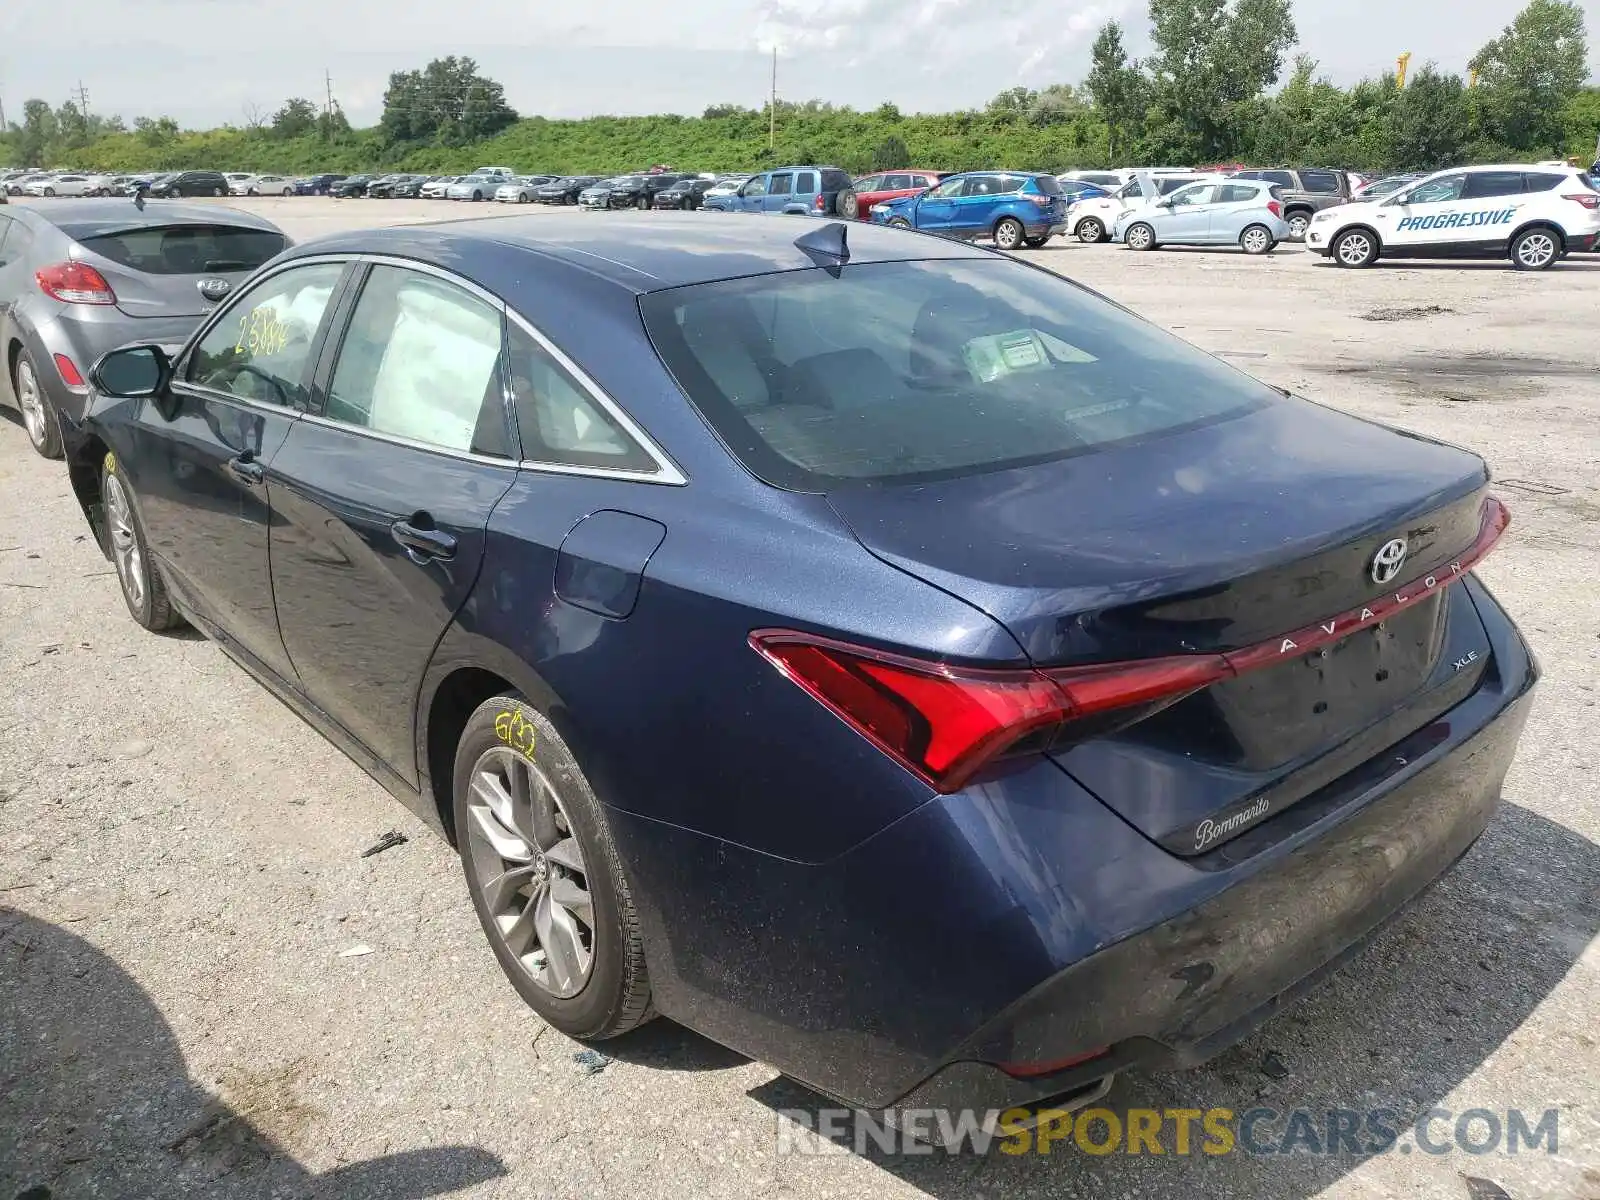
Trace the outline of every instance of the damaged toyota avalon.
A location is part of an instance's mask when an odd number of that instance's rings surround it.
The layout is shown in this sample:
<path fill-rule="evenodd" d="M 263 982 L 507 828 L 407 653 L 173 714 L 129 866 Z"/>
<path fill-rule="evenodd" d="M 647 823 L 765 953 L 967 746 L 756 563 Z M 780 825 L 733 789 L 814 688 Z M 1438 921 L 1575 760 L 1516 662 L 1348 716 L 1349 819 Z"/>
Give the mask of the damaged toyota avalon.
<path fill-rule="evenodd" d="M 1509 523 L 1479 456 L 1282 394 L 1060 277 L 983 249 L 884 228 L 664 214 L 649 227 L 517 217 L 336 235 L 286 251 L 228 299 L 173 358 L 148 345 L 103 358 L 87 418 L 66 430 L 73 485 L 137 622 L 154 631 L 188 620 L 455 844 L 487 942 L 520 995 L 551 1025 L 579 1039 L 617 1037 L 659 1012 L 860 1108 L 1063 1106 L 1095 1097 L 1120 1070 L 1194 1064 L 1233 1042 L 1344 961 L 1464 854 L 1492 820 L 1538 670 L 1512 621 L 1473 572 Z"/>

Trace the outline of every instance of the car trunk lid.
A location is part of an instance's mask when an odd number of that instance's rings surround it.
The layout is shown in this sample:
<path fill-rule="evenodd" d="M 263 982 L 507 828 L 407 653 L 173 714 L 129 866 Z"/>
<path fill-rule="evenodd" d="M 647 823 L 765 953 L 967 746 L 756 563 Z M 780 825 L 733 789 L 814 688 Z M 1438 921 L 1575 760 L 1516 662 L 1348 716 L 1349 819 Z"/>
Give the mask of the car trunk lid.
<path fill-rule="evenodd" d="M 99 229 L 80 236 L 73 257 L 101 272 L 115 293 L 119 310 L 133 318 L 201 317 L 210 312 L 214 303 L 199 291 L 201 280 L 226 280 L 231 290 L 290 243 L 280 232 L 246 226 L 185 222 L 168 225 L 139 225 L 124 229 Z"/>
<path fill-rule="evenodd" d="M 1495 508 L 1486 506 L 1487 471 L 1476 455 L 1303 403 L 1269 405 L 1234 419 L 1051 462 L 933 482 L 849 486 L 829 492 L 830 502 L 869 551 L 976 606 L 1007 627 L 1036 665 L 1049 671 L 1149 659 L 1221 656 L 1223 676 L 1182 698 L 1088 722 L 1050 750 L 1055 761 L 1143 832 L 1179 854 L 1207 852 L 1327 782 L 1329 770 L 1347 769 L 1392 744 L 1456 701 L 1483 670 L 1484 634 L 1464 590 L 1447 586 L 1467 569 Z M 1393 543 L 1404 545 L 1404 562 L 1378 561 L 1379 551 Z"/>

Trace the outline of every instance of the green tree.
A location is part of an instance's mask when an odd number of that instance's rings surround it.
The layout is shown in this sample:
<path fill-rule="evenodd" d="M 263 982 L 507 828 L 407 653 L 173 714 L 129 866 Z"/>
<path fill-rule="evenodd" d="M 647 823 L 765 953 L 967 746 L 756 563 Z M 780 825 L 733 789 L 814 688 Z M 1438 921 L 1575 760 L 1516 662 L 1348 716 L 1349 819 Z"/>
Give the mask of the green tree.
<path fill-rule="evenodd" d="M 56 116 L 47 102 L 37 99 L 28 99 L 23 105 L 23 120 L 17 135 L 16 150 L 18 159 L 24 164 L 31 166 L 45 166 L 54 146 L 58 133 Z"/>
<path fill-rule="evenodd" d="M 270 123 L 273 136 L 282 139 L 291 139 L 305 136 L 315 129 L 318 112 L 316 108 L 309 100 L 302 98 L 290 98 L 273 116 Z"/>
<path fill-rule="evenodd" d="M 726 103 L 709 105 L 703 112 L 703 118 L 707 120 L 714 120 L 743 115 L 748 111 L 736 104 Z"/>
<path fill-rule="evenodd" d="M 1405 88 L 1398 92 L 1391 110 L 1392 158 L 1388 166 L 1401 170 L 1427 170 L 1438 169 L 1462 161 L 1470 134 L 1465 88 L 1459 76 L 1441 73 L 1430 63 L 1409 77 Z"/>
<path fill-rule="evenodd" d="M 176 121 L 172 118 L 163 116 L 158 118 L 139 117 L 135 119 L 135 132 L 141 143 L 151 148 L 162 148 L 168 146 L 179 137 L 181 131 Z"/>
<path fill-rule="evenodd" d="M 505 101 L 503 85 L 478 73 L 476 61 L 469 57 L 450 56 L 430 61 L 421 71 L 392 72 L 386 93 L 380 127 L 386 139 L 395 143 L 431 141 L 443 145 L 463 145 L 472 141 L 487 138 L 517 122 L 517 114 Z"/>
<path fill-rule="evenodd" d="M 1072 85 L 1063 83 L 1049 86 L 1035 94 L 1027 109 L 1026 116 L 1028 123 L 1036 127 L 1045 127 L 1064 124 L 1073 120 L 1084 112 L 1084 103 Z"/>
<path fill-rule="evenodd" d="M 1195 160 L 1226 158 L 1235 152 L 1243 128 L 1242 113 L 1280 77 L 1283 56 L 1297 36 L 1288 0 L 1236 0 L 1231 9 L 1227 0 L 1150 0 L 1150 15 L 1155 53 L 1148 61 L 1156 98 L 1160 151 Z"/>
<path fill-rule="evenodd" d="M 1546 153 L 1564 147 L 1563 111 L 1568 101 L 1579 92 L 1587 76 L 1587 39 L 1583 12 L 1579 5 L 1562 0 L 1532 0 L 1500 35 L 1488 43 L 1472 58 L 1470 66 L 1478 75 L 1477 94 L 1486 134 L 1518 150 Z"/>
<path fill-rule="evenodd" d="M 1108 154 L 1114 162 L 1126 141 L 1130 141 L 1143 117 L 1146 102 L 1144 78 L 1136 60 L 1130 60 L 1123 43 L 1123 30 L 1116 21 L 1108 21 L 1099 31 L 1091 51 L 1091 69 L 1084 84 L 1108 129 Z"/>
<path fill-rule="evenodd" d="M 890 134 L 873 149 L 871 160 L 871 170 L 876 171 L 903 169 L 911 165 L 910 153 L 905 143 L 898 135 Z"/>
<path fill-rule="evenodd" d="M 318 114 L 315 120 L 315 126 L 318 136 L 325 141 L 331 141 L 344 135 L 351 133 L 351 127 L 341 108 L 336 103 L 331 109 Z"/>

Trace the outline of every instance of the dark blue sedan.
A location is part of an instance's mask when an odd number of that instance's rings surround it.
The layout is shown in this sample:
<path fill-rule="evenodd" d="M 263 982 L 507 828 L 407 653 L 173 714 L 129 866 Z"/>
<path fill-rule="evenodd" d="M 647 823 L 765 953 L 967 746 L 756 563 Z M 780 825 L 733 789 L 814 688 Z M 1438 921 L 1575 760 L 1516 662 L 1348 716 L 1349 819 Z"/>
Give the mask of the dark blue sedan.
<path fill-rule="evenodd" d="M 72 484 L 137 622 L 154 631 L 190 621 L 459 848 L 470 895 L 500 965 L 541 1017 L 576 1038 L 618 1036 L 659 1011 L 853 1105 L 1081 1104 L 1120 1070 L 1197 1062 L 1303 991 L 1455 862 L 1491 820 L 1537 673 L 1517 629 L 1471 571 L 1507 524 L 1476 455 L 1285 396 L 1059 277 L 984 249 L 867 226 L 668 214 L 643 225 L 516 217 L 336 235 L 289 250 L 237 290 L 173 358 L 146 345 L 101 360 L 89 414 L 66 431 Z"/>

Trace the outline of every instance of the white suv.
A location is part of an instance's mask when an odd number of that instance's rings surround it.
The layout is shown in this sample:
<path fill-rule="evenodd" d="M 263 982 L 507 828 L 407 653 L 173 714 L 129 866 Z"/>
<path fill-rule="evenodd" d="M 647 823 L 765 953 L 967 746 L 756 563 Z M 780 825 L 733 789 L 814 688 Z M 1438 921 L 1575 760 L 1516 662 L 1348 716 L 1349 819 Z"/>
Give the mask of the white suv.
<path fill-rule="evenodd" d="M 1571 251 L 1590 251 L 1600 242 L 1600 182 L 1580 169 L 1537 165 L 1490 165 L 1439 171 L 1382 198 L 1354 201 L 1316 213 L 1307 232 L 1306 248 L 1349 268 L 1367 267 L 1381 258 L 1431 257 L 1508 258 L 1518 270 L 1543 270 Z"/>

